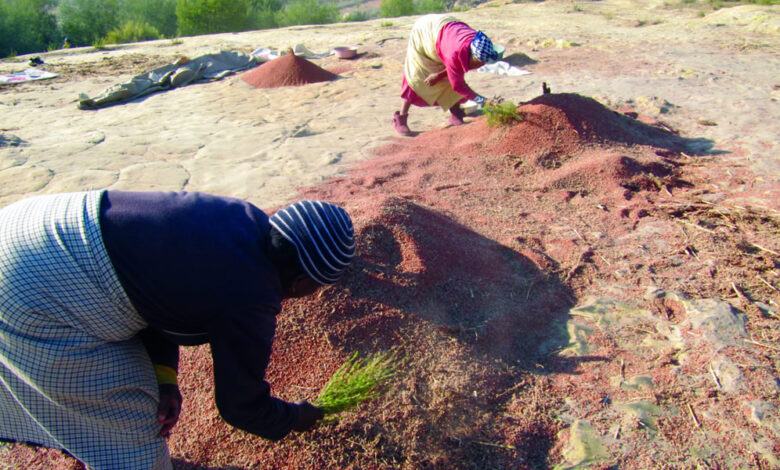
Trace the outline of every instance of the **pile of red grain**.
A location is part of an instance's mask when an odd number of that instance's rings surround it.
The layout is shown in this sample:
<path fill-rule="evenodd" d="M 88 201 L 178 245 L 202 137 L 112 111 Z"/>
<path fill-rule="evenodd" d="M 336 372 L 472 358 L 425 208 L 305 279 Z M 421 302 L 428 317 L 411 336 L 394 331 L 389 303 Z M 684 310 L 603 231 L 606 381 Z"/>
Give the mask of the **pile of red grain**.
<path fill-rule="evenodd" d="M 338 76 L 292 53 L 290 53 L 265 63 L 243 74 L 241 79 L 256 88 L 273 88 L 289 86 L 298 86 L 313 83 L 335 80 Z"/>

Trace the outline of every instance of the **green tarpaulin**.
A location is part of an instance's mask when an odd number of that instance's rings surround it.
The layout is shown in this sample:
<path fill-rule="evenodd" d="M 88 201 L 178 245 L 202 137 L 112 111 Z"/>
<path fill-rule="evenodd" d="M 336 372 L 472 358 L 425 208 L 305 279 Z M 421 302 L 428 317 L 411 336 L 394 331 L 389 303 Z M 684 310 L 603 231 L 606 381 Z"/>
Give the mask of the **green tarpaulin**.
<path fill-rule="evenodd" d="M 95 109 L 125 102 L 159 91 L 167 90 L 197 82 L 217 80 L 236 72 L 254 67 L 262 63 L 256 57 L 242 53 L 223 51 L 217 54 L 211 54 L 202 56 L 183 63 L 176 62 L 133 77 L 129 82 L 112 86 L 96 97 L 90 98 L 84 94 L 80 95 L 78 105 L 79 109 Z"/>

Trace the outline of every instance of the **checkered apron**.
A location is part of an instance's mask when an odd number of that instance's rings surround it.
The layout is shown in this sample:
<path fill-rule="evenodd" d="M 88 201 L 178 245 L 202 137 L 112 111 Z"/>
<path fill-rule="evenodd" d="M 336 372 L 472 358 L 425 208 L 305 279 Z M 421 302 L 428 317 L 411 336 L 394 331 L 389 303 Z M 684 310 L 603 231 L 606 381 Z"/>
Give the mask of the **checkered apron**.
<path fill-rule="evenodd" d="M 147 325 L 132 306 L 119 282 L 102 241 L 99 223 L 99 207 L 102 191 L 40 196 L 18 202 L 0 210 L 0 438 L 34 443 L 65 450 L 93 469 L 168 469 L 172 466 L 165 441 L 160 435 L 156 416 L 158 392 L 152 365 L 144 347 L 136 334 Z"/>

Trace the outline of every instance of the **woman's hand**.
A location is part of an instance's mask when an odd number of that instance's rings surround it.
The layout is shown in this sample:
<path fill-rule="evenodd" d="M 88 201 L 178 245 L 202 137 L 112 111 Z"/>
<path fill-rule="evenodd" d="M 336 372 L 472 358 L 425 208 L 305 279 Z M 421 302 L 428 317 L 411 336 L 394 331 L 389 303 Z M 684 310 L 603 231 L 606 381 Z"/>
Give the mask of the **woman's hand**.
<path fill-rule="evenodd" d="M 182 405 L 182 398 L 178 386 L 171 384 L 160 384 L 159 389 L 160 401 L 158 405 L 158 413 L 157 415 L 158 423 L 162 425 L 160 433 L 163 437 L 168 437 L 179 418 Z"/>
<path fill-rule="evenodd" d="M 443 78 L 446 74 L 446 69 L 439 72 L 432 73 L 426 77 L 424 81 L 427 86 L 432 86 Z"/>
<path fill-rule="evenodd" d="M 486 105 L 494 106 L 500 104 L 503 100 L 502 98 L 496 97 L 489 99 L 481 95 L 477 95 L 473 100 L 481 109 Z"/>
<path fill-rule="evenodd" d="M 313 427 L 316 423 L 318 421 L 324 417 L 324 413 L 322 409 L 313 405 L 306 401 L 301 400 L 295 403 L 299 406 L 299 415 L 297 420 L 292 429 L 297 432 L 301 432 L 306 431 Z"/>

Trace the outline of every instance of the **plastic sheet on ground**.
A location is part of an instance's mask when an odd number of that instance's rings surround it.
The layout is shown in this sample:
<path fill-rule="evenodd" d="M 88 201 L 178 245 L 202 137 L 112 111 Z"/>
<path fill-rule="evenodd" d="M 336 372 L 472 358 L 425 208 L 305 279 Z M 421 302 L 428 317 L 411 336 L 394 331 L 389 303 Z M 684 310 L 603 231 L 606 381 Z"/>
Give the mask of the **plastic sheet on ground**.
<path fill-rule="evenodd" d="M 303 44 L 297 44 L 292 48 L 294 55 L 308 59 L 317 59 L 326 57 L 335 53 L 331 50 L 323 53 L 318 53 L 311 51 L 308 47 Z M 273 60 L 281 56 L 286 54 L 286 52 L 279 52 L 267 47 L 260 47 L 251 52 L 251 55 L 262 61 L 268 61 Z"/>
<path fill-rule="evenodd" d="M 331 51 L 333 50 L 321 53 L 316 53 L 307 48 L 304 44 L 296 44 L 293 49 L 294 54 L 297 56 L 301 56 L 307 59 L 314 59 L 323 58 L 331 55 L 335 52 Z"/>
<path fill-rule="evenodd" d="M 503 61 L 498 61 L 491 64 L 484 65 L 477 70 L 479 72 L 496 74 L 497 75 L 519 76 L 529 74 L 532 72 L 513 66 L 507 62 Z"/>
<path fill-rule="evenodd" d="M 47 79 L 57 77 L 57 74 L 43 70 L 33 69 L 27 69 L 20 72 L 15 72 L 7 74 L 0 74 L 0 84 L 12 84 L 30 81 Z"/>
<path fill-rule="evenodd" d="M 180 60 L 173 63 L 136 76 L 128 82 L 112 86 L 96 97 L 90 98 L 82 93 L 79 97 L 78 108 L 83 109 L 94 109 L 122 103 L 159 91 L 167 90 L 199 82 L 218 80 L 235 72 L 255 67 L 262 62 L 252 55 L 237 52 L 221 51 L 220 53 L 206 55 L 187 61 Z"/>
<path fill-rule="evenodd" d="M 273 50 L 269 48 L 265 47 L 260 47 L 251 52 L 251 55 L 262 62 L 265 61 L 269 61 L 277 58 L 281 55 Z"/>

